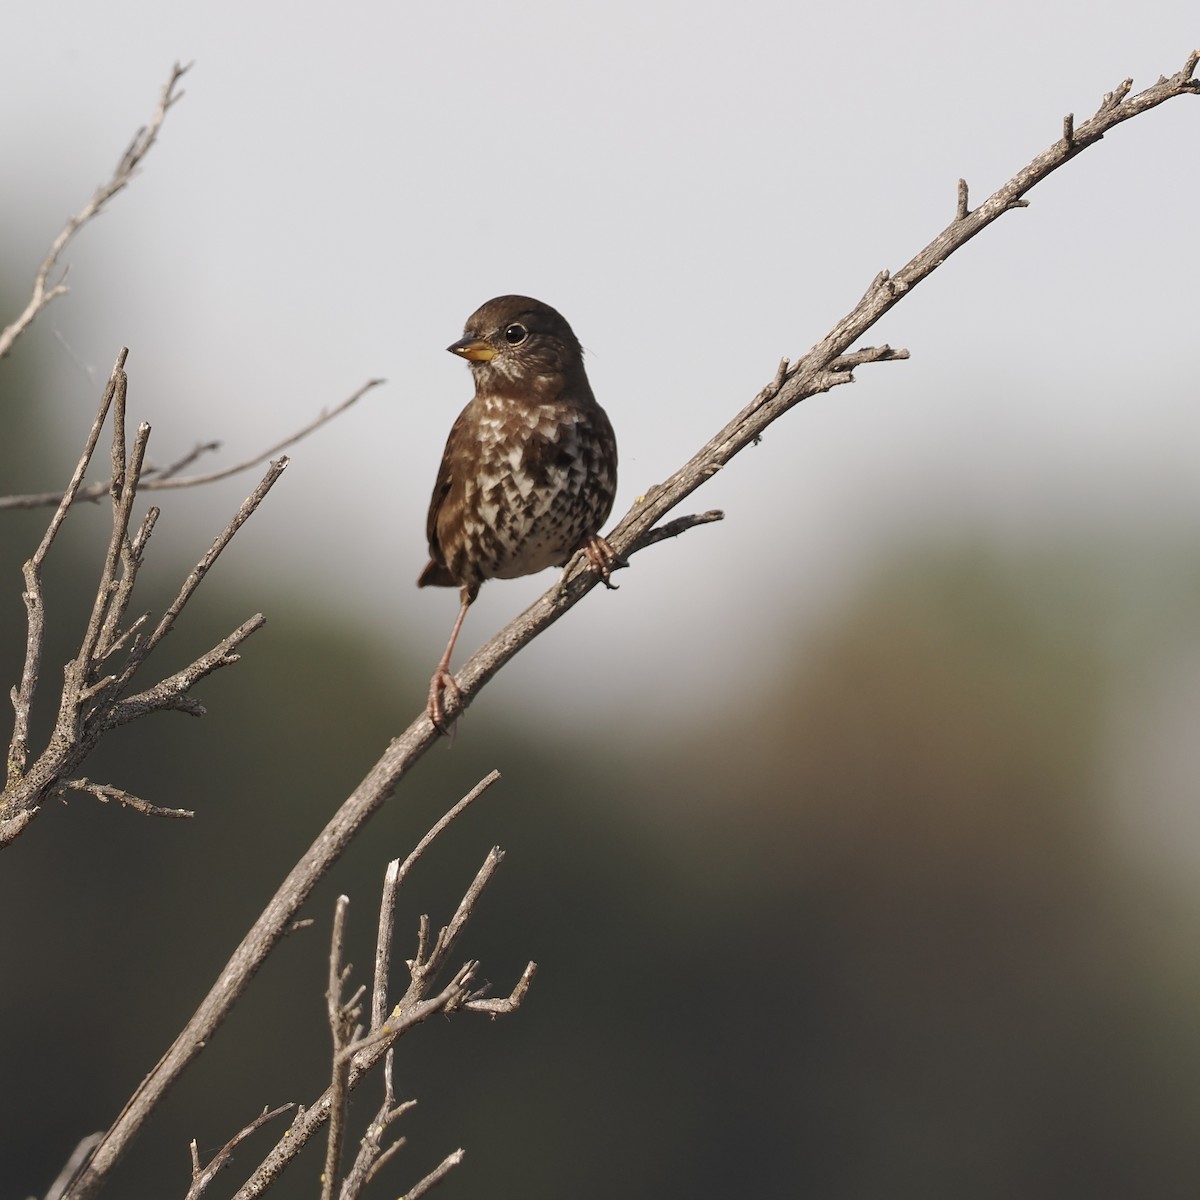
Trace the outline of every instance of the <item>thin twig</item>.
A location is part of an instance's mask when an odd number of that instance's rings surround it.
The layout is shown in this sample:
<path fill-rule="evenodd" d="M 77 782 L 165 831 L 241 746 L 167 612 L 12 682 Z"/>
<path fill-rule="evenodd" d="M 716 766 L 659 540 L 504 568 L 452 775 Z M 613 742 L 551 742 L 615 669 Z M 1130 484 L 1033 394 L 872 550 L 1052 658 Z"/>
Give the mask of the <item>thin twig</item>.
<path fill-rule="evenodd" d="M 1023 194 L 1071 158 L 1085 141 L 1090 144 L 1121 122 L 1178 96 L 1200 93 L 1200 82 L 1192 78 L 1200 57 L 1196 51 L 1177 74 L 1100 111 L 1076 131 L 1076 144 L 1069 149 L 1061 137 L 962 221 L 955 221 L 895 275 L 880 271 L 858 305 L 792 367 L 782 367 L 770 384 L 666 482 L 651 489 L 606 538 L 619 559 L 627 559 L 641 540 L 714 472 L 757 438 L 774 421 L 821 387 L 824 377 L 846 373 L 831 371 L 831 365 L 904 295 L 993 220 L 1023 201 Z M 299 860 L 225 966 L 210 991 L 166 1053 L 129 1100 L 69 1192 L 71 1200 L 91 1200 L 172 1084 L 207 1044 L 270 951 L 285 934 L 312 889 L 439 735 L 424 712 L 395 739 Z M 461 699 L 445 713 L 449 722 L 516 653 L 573 607 L 598 581 L 597 575 L 580 562 L 572 568 L 565 589 L 555 585 L 472 657 L 457 677 Z"/>
<path fill-rule="evenodd" d="M 381 907 L 378 925 L 372 1003 L 371 1027 L 376 1029 L 383 1025 L 387 1009 L 387 990 L 390 973 L 391 950 L 394 934 L 394 917 L 397 893 L 411 869 L 437 837 L 467 808 L 501 777 L 499 771 L 493 770 L 465 795 L 435 823 L 404 861 L 392 860 L 387 867 L 381 898 Z"/>
<path fill-rule="evenodd" d="M 446 1177 L 451 1170 L 462 1162 L 465 1156 L 465 1150 L 459 1148 L 446 1157 L 441 1164 L 405 1193 L 400 1200 L 418 1200 Z"/>
<path fill-rule="evenodd" d="M 159 101 L 149 124 L 138 131 L 122 157 L 110 179 L 98 187 L 91 198 L 77 214 L 70 218 L 53 242 L 35 277 L 31 298 L 23 312 L 0 333 L 0 359 L 7 355 L 18 338 L 46 306 L 69 291 L 62 277 L 54 286 L 48 286 L 49 278 L 57 265 L 62 251 L 79 230 L 102 211 L 107 202 L 130 182 L 137 167 L 154 144 L 168 111 L 185 94 L 174 89 L 189 68 L 175 64 L 167 84 L 162 88 Z"/>
<path fill-rule="evenodd" d="M 342 999 L 342 989 L 348 978 L 349 966 L 343 966 L 345 922 L 350 899 L 342 894 L 336 901 L 329 959 L 327 1010 L 333 1046 L 331 1085 L 329 1091 L 327 1152 L 322 1182 L 322 1200 L 332 1200 L 339 1170 L 348 1099 L 347 1080 L 350 1062 L 343 1052 L 355 1035 L 355 1025 L 359 1011 L 355 998 L 345 1004 Z"/>
<path fill-rule="evenodd" d="M 369 391 L 385 382 L 383 378 L 372 378 L 365 383 L 351 395 L 330 409 L 323 409 L 311 422 L 274 445 L 250 458 L 225 468 L 208 473 L 190 476 L 174 477 L 165 474 L 143 485 L 143 490 L 162 490 L 194 487 L 218 481 L 252 468 L 273 457 L 307 437 L 334 419 L 353 405 Z"/>
<path fill-rule="evenodd" d="M 389 1048 L 384 1057 L 383 1075 L 384 1083 L 384 1098 L 377 1113 L 364 1134 L 354 1163 L 344 1179 L 338 1200 L 358 1200 L 365 1186 L 377 1175 L 379 1171 L 406 1143 L 406 1137 L 400 1136 L 385 1148 L 382 1141 L 384 1135 L 392 1124 L 416 1105 L 416 1100 L 410 1100 L 396 1105 L 393 1074 L 394 1064 L 394 1048 Z"/>
<path fill-rule="evenodd" d="M 323 409 L 314 420 L 269 448 L 241 462 L 212 472 L 180 477 L 177 472 L 203 454 L 219 449 L 220 442 L 210 442 L 196 447 L 176 462 L 161 468 L 144 467 L 139 485 L 140 492 L 197 487 L 225 479 L 257 466 L 309 436 L 344 412 L 370 390 L 384 383 L 384 379 L 370 379 L 350 396 L 329 409 Z M 59 504 L 62 500 L 62 493 L 52 491 L 0 497 L 0 511 L 8 509 L 28 509 Z M 76 488 L 72 502 L 95 501 L 110 493 L 111 480 Z"/>
<path fill-rule="evenodd" d="M 187 666 L 147 690 L 127 697 L 110 706 L 104 718 L 103 727 L 107 729 L 121 725 L 154 711 L 173 710 L 196 716 L 204 716 L 207 710 L 200 701 L 188 694 L 197 682 L 220 668 L 236 663 L 241 657 L 233 650 L 266 624 L 264 614 L 256 614 L 241 625 L 213 648 Z"/>
<path fill-rule="evenodd" d="M 167 808 L 154 805 L 128 792 L 110 785 L 94 783 L 85 777 L 64 782 L 58 787 L 58 792 L 73 791 L 95 795 L 103 804 L 113 799 L 123 806 L 132 808 L 144 815 L 155 816 L 177 819 L 190 819 L 196 815 L 193 811 L 180 808 Z"/>
<path fill-rule="evenodd" d="M 296 1107 L 294 1103 L 289 1103 L 270 1110 L 266 1110 L 243 1128 L 221 1148 L 207 1166 L 201 1168 L 196 1140 L 192 1140 L 190 1146 L 192 1160 L 192 1182 L 184 1200 L 198 1200 L 216 1175 L 231 1160 L 233 1150 L 244 1140 L 268 1122 Z"/>
<path fill-rule="evenodd" d="M 434 978 L 439 973 L 447 959 L 452 954 L 463 931 L 473 912 L 474 907 L 491 881 L 504 858 L 504 853 L 499 846 L 493 846 L 486 856 L 482 865 L 461 900 L 449 923 L 441 929 L 427 959 L 416 958 L 407 963 L 414 981 L 420 978 Z"/>
<path fill-rule="evenodd" d="M 98 444 L 109 411 L 116 396 L 125 390 L 127 383 L 124 367 L 128 353 L 127 348 L 121 348 L 102 396 L 99 408 L 70 481 L 33 556 L 25 564 L 23 570 L 25 585 L 23 596 L 27 612 L 27 630 L 26 651 L 20 684 L 12 695 L 15 717 L 7 759 L 6 790 L 22 779 L 28 760 L 28 735 L 31 710 L 40 671 L 45 619 L 41 580 L 41 567 L 60 529 Z"/>
<path fill-rule="evenodd" d="M 493 1017 L 510 1014 L 520 1007 L 537 972 L 537 963 L 529 962 L 511 993 L 507 997 L 489 998 L 474 998 L 466 1001 L 464 1007 L 469 1010 L 485 1013 Z"/>
<path fill-rule="evenodd" d="M 238 511 L 222 531 L 217 535 L 209 549 L 188 575 L 174 601 L 170 604 L 152 633 L 144 639 L 138 639 L 130 656 L 130 666 L 126 670 L 126 676 L 153 650 L 170 631 L 179 615 L 220 555 L 249 517 L 253 514 L 289 464 L 288 458 L 282 457 L 273 462 L 260 483 L 241 505 Z"/>
<path fill-rule="evenodd" d="M 117 573 L 123 561 L 131 570 L 128 552 L 128 531 L 142 463 L 150 433 L 150 426 L 142 422 L 137 431 L 133 448 L 119 484 L 114 484 L 112 532 L 92 610 L 78 653 L 67 669 L 77 677 L 80 688 L 84 687 L 93 669 L 93 659 L 104 656 L 96 653 L 107 623 L 111 635 L 115 635 L 115 628 L 124 615 L 123 609 L 116 611 L 117 604 L 123 599 L 128 603 L 129 591 L 118 586 Z M 118 441 L 124 443 L 124 403 L 114 409 L 114 458 Z M 123 389 L 118 396 L 124 401 Z"/>
<path fill-rule="evenodd" d="M 683 516 L 664 523 L 646 532 L 633 548 L 634 553 L 662 541 L 677 537 L 697 526 L 723 520 L 725 515 L 723 511 L 714 509 L 701 513 Z"/>

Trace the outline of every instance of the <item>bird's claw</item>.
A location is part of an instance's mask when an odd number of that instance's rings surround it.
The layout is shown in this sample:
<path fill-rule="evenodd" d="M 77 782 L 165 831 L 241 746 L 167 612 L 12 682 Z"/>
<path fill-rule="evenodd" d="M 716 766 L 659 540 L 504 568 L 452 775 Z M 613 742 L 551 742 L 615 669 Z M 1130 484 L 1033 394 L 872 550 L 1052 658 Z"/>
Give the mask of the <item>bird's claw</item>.
<path fill-rule="evenodd" d="M 428 698 L 427 711 L 432 723 L 437 730 L 445 736 L 452 737 L 456 726 L 454 722 L 446 723 L 444 696 L 447 692 L 452 693 L 454 703 L 461 704 L 461 691 L 453 675 L 447 670 L 438 669 L 431 678 Z"/>
<path fill-rule="evenodd" d="M 599 535 L 592 535 L 582 549 L 591 567 L 598 572 L 605 587 L 611 590 L 618 590 L 618 586 L 610 581 L 613 568 L 620 565 L 614 551 L 606 539 Z"/>

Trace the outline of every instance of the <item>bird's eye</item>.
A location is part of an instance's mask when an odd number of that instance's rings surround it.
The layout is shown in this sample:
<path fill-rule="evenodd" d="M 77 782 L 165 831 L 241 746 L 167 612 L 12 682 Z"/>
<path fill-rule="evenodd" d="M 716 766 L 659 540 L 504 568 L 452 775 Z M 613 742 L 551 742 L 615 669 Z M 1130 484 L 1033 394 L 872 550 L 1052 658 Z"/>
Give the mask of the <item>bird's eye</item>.
<path fill-rule="evenodd" d="M 527 331 L 525 327 L 518 323 L 514 323 L 505 328 L 504 335 L 507 342 L 511 345 L 518 345 L 526 339 L 527 335 Z"/>

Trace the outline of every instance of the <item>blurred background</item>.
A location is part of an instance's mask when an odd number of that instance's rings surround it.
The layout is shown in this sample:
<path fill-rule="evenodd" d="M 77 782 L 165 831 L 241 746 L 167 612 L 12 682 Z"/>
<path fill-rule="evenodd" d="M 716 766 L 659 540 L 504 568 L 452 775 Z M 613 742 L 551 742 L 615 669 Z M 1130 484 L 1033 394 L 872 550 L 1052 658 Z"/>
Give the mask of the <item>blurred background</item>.
<path fill-rule="evenodd" d="M 530 957 L 542 967 L 526 1005 L 512 1018 L 434 1020 L 400 1044 L 398 1090 L 421 1101 L 377 1194 L 400 1193 L 460 1144 L 468 1156 L 438 1194 L 466 1196 L 1191 1197 L 1197 1193 L 1200 777 L 1200 471 L 1196 470 L 1197 103 L 1183 97 L 1114 131 L 947 263 L 871 333 L 914 354 L 800 406 L 694 498 L 728 518 L 650 551 L 512 662 L 463 720 L 453 752 L 430 753 L 305 907 L 316 927 L 287 940 L 137 1144 L 106 1194 L 148 1200 L 187 1192 L 191 1138 L 206 1159 L 265 1105 L 316 1099 L 328 1075 L 323 990 L 333 897 L 351 895 L 351 958 L 365 974 L 384 866 L 493 766 L 504 778 L 427 856 L 402 898 L 401 930 L 445 920 L 492 843 L 509 853 L 462 947 L 506 993 Z M 118 347 L 129 345 L 130 421 L 150 420 L 156 462 L 218 438 L 213 468 L 260 451 L 377 375 L 389 381 L 309 441 L 211 576 L 162 652 L 167 674 L 259 610 L 269 617 L 238 665 L 203 683 L 204 722 L 167 714 L 111 736 L 86 773 L 198 816 L 190 824 L 149 820 L 81 796 L 49 807 L 3 858 L 0 883 L 0 1191 L 41 1196 L 80 1137 L 107 1125 L 192 1011 L 287 870 L 394 735 L 417 714 L 456 608 L 453 592 L 417 589 L 427 500 L 447 429 L 471 390 L 466 368 L 444 352 L 476 305 L 502 291 L 530 292 L 563 310 L 589 351 L 589 374 L 621 440 L 621 513 L 850 308 L 882 266 L 896 270 L 951 219 L 960 175 L 977 204 L 1129 75 L 1138 89 L 1179 68 L 1199 37 L 1193 4 L 959 6 L 929 2 L 816 9 L 752 0 L 733 11 L 679 3 L 386 5 L 21 5 L 1 42 L 0 325 L 20 312 L 45 249 L 147 119 L 174 60 L 196 62 L 141 175 L 67 251 L 71 286 L 0 365 L 0 494 L 54 488 L 68 479 Z M 135 608 L 160 610 L 258 477 L 165 496 Z M 47 569 L 48 684 L 76 646 L 104 547 L 106 511 L 73 512 Z M 20 573 L 50 514 L 0 513 L 0 679 L 16 682 L 25 638 Z M 550 575 L 487 586 L 466 624 L 458 662 L 552 582 Z M 279 1132 L 250 1140 L 208 1195 L 231 1195 Z M 314 1196 L 324 1150 L 313 1146 L 272 1195 Z M 356 1133 L 379 1103 L 372 1083 L 355 1100 Z"/>

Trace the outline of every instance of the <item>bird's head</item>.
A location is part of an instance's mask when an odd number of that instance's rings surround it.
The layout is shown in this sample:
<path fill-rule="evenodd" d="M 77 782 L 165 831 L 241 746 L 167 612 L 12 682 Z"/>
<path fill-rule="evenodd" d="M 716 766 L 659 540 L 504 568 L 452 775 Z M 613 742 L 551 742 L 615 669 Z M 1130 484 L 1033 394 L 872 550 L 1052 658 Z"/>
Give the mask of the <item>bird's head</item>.
<path fill-rule="evenodd" d="M 583 370 L 581 346 L 566 320 L 552 307 L 530 297 L 510 295 L 492 299 L 480 307 L 466 322 L 463 337 L 446 348 L 467 360 L 476 378 L 477 390 L 491 389 L 517 383 L 540 393 L 546 386 L 559 386 Z"/>

